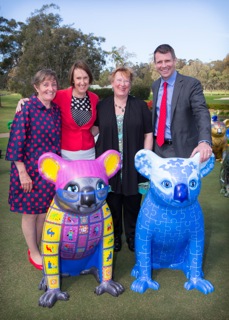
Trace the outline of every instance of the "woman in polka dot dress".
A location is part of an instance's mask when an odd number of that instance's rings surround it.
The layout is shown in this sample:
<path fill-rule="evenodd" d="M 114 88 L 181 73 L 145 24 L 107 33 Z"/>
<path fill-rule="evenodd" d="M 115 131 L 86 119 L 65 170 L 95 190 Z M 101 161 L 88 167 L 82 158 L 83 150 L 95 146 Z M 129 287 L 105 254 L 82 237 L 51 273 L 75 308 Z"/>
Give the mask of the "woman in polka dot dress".
<path fill-rule="evenodd" d="M 42 179 L 38 172 L 38 158 L 43 154 L 47 152 L 52 152 L 60 155 L 61 127 L 61 116 L 59 107 L 52 101 L 56 95 L 58 83 L 55 72 L 49 69 L 45 69 L 37 72 L 33 80 L 33 85 L 37 93 L 31 97 L 22 107 L 20 112 L 16 113 L 11 129 L 6 155 L 6 160 L 11 161 L 10 187 L 9 196 L 10 211 L 22 213 L 22 229 L 28 248 L 29 261 L 38 269 L 42 269 L 42 260 L 39 247 L 45 215 L 55 194 L 55 186 Z"/>

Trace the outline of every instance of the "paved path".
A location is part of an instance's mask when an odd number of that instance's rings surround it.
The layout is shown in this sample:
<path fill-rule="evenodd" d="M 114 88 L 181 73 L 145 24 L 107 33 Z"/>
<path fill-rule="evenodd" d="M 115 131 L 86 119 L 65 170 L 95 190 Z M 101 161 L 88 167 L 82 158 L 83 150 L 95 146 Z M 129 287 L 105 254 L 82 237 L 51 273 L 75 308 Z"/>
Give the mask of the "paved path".
<path fill-rule="evenodd" d="M 9 133 L 0 133 L 0 138 L 5 138 L 9 137 Z"/>

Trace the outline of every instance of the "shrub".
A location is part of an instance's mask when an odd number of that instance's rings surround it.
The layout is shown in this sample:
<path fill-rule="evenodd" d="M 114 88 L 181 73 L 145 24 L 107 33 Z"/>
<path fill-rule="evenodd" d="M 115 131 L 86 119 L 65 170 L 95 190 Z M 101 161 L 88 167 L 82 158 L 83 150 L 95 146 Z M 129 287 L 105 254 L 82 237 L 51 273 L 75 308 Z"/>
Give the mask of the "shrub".
<path fill-rule="evenodd" d="M 111 88 L 107 88 L 95 89 L 90 88 L 90 91 L 93 92 L 99 96 L 100 100 L 101 100 L 107 97 L 112 95 L 113 94 L 113 90 Z"/>
<path fill-rule="evenodd" d="M 138 98 L 143 100 L 147 100 L 150 94 L 150 87 L 141 85 L 133 85 L 131 89 L 130 94 Z"/>
<path fill-rule="evenodd" d="M 150 88 L 147 86 L 143 86 L 135 85 L 131 87 L 131 89 L 130 94 L 143 100 L 147 100 L 150 94 Z M 90 92 L 91 91 L 98 95 L 101 100 L 113 94 L 113 90 L 110 88 L 106 88 L 96 89 L 90 88 Z"/>

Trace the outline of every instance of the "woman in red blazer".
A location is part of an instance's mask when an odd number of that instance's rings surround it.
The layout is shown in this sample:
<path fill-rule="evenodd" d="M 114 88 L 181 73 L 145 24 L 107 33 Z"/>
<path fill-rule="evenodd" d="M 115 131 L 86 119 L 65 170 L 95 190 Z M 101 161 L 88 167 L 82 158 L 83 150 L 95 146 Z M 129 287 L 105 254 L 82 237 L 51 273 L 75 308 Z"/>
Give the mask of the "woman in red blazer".
<path fill-rule="evenodd" d="M 62 129 L 61 152 L 63 158 L 71 160 L 86 159 L 95 159 L 95 150 L 94 148 L 95 144 L 93 135 L 91 133 L 91 128 L 93 125 L 96 118 L 96 106 L 99 99 L 97 95 L 87 90 L 89 86 L 92 83 L 93 79 L 92 73 L 86 63 L 82 61 L 77 61 L 72 66 L 70 70 L 70 83 L 71 87 L 62 90 L 58 90 L 54 102 L 61 108 Z"/>

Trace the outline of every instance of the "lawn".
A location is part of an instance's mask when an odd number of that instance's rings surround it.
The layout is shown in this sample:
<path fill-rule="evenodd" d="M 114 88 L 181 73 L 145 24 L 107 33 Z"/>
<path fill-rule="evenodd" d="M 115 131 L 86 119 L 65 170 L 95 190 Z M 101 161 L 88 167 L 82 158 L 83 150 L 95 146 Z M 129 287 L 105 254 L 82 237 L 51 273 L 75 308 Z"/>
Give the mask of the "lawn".
<path fill-rule="evenodd" d="M 15 109 L 19 100 L 21 97 L 21 95 L 19 94 L 10 94 L 1 95 L 3 94 L 0 90 L 1 98 L 0 117 L 0 133 L 3 133 L 8 132 L 8 125 L 7 127 L 8 122 L 13 120 L 15 112 Z"/>
<path fill-rule="evenodd" d="M 52 309 L 38 307 L 38 299 L 42 293 L 37 289 L 42 276 L 41 272 L 32 267 L 27 260 L 27 248 L 21 230 L 21 215 L 10 213 L 8 204 L 9 170 L 11 164 L 2 157 L 0 161 L 0 208 L 1 212 L 0 231 L 0 249 L 1 253 L 0 266 L 0 301 L 1 305 L 0 314 L 1 320 L 28 320 L 32 319 L 41 320 L 90 320 L 94 319 L 103 320 L 135 320 L 142 319 L 146 320 L 159 319 L 163 320 L 172 319 L 181 320 L 185 319 L 194 320 L 198 319 L 207 320 L 228 320 L 228 263 L 229 259 L 228 240 L 228 227 L 229 223 L 228 206 L 229 199 L 220 194 L 219 174 L 221 165 L 217 162 L 214 169 L 203 181 L 201 193 L 199 198 L 205 219 L 205 247 L 203 268 L 206 279 L 213 283 L 215 290 L 212 294 L 205 295 L 196 290 L 186 291 L 183 286 L 186 280 L 184 274 L 180 271 L 162 269 L 154 271 L 153 276 L 155 280 L 159 282 L 161 286 L 158 291 L 148 290 L 143 294 L 137 294 L 129 288 L 134 279 L 129 275 L 135 262 L 134 253 L 129 251 L 124 240 L 122 251 L 114 255 L 114 278 L 125 286 L 125 291 L 120 297 L 115 298 L 106 293 L 100 296 L 94 295 L 94 288 L 98 285 L 91 275 L 66 278 L 62 279 L 62 289 L 70 294 L 70 301 L 58 301 Z M 0 133 L 8 132 L 7 122 L 13 119 L 19 95 L 2 96 L 2 106 L 0 110 Z M 5 153 L 8 138 L 0 138 L 0 148 Z"/>
<path fill-rule="evenodd" d="M 37 289 L 42 276 L 40 271 L 35 269 L 27 260 L 27 248 L 21 230 L 21 216 L 10 212 L 7 201 L 9 180 L 9 162 L 0 159 L 0 204 L 1 212 L 0 235 L 0 248 L 1 252 L 0 267 L 0 301 L 1 305 L 0 314 L 1 320 L 29 320 L 33 319 L 40 320 L 128 320 L 181 320 L 185 319 L 194 320 L 228 320 L 228 263 L 229 259 L 228 240 L 228 224 L 229 220 L 228 209 L 229 198 L 224 197 L 219 191 L 219 174 L 220 164 L 216 163 L 215 169 L 203 179 L 201 194 L 199 198 L 205 216 L 205 249 L 203 266 L 205 278 L 213 283 L 215 291 L 209 295 L 205 295 L 196 290 L 188 291 L 183 288 L 186 278 L 181 271 L 163 269 L 154 271 L 153 278 L 160 283 L 160 289 L 156 291 L 148 289 L 144 294 L 139 294 L 129 289 L 134 278 L 129 275 L 135 262 L 134 253 L 129 251 L 126 243 L 124 241 L 122 250 L 114 255 L 114 279 L 122 284 L 125 288 L 125 292 L 120 296 L 116 298 L 106 293 L 100 296 L 94 295 L 94 289 L 98 284 L 92 275 L 63 278 L 62 283 L 62 289 L 70 294 L 69 301 L 58 301 L 52 309 L 38 307 L 38 300 L 42 293 Z"/>

